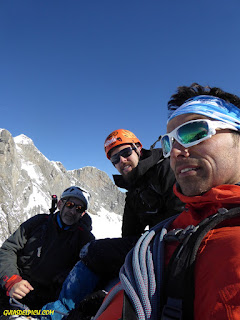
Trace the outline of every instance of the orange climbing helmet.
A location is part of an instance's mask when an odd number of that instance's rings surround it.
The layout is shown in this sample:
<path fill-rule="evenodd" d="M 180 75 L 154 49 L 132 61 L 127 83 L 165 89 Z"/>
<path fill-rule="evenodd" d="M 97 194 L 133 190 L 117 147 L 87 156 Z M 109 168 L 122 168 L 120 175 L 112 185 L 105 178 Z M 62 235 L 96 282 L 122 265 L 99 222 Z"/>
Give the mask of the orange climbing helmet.
<path fill-rule="evenodd" d="M 136 144 L 138 143 L 142 148 L 142 145 L 138 138 L 134 135 L 131 131 L 122 129 L 118 129 L 109 134 L 105 141 L 104 146 L 105 152 L 108 159 L 110 159 L 109 152 L 114 148 L 120 145 L 127 144 Z"/>

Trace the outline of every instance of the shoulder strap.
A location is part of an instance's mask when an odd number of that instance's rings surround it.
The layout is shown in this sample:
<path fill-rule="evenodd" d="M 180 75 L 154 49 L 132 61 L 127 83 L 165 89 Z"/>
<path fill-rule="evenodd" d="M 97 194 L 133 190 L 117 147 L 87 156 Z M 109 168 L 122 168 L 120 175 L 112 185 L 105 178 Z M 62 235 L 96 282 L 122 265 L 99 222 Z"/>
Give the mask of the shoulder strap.
<path fill-rule="evenodd" d="M 193 310 L 194 304 L 194 266 L 198 249 L 202 240 L 208 231 L 209 231 L 225 220 L 240 216 L 240 207 L 239 207 L 228 210 L 224 208 L 220 208 L 217 213 L 208 217 L 195 227 L 193 226 L 187 230 L 177 230 L 176 238 L 182 238 L 181 242 L 175 251 L 171 259 L 167 269 L 165 287 L 165 299 L 166 303 L 163 309 L 161 320 L 167 320 L 194 319 L 194 314 Z M 167 234 L 165 237 L 167 242 Z"/>

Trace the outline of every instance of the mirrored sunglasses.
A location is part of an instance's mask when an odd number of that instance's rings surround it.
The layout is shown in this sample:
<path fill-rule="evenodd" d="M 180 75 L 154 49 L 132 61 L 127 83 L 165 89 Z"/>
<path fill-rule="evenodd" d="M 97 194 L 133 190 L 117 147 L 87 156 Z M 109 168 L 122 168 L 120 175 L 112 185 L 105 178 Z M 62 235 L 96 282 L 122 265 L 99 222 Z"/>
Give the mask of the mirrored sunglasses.
<path fill-rule="evenodd" d="M 137 149 L 132 147 L 128 147 L 124 149 L 113 155 L 110 159 L 110 160 L 114 166 L 118 163 L 119 163 L 120 159 L 121 156 L 125 158 L 126 158 L 132 155 L 132 151 Z"/>
<path fill-rule="evenodd" d="M 85 207 L 84 207 L 80 205 L 78 205 L 71 201 L 66 201 L 65 203 L 65 207 L 69 208 L 70 209 L 75 208 L 73 207 L 77 207 L 75 209 L 77 213 L 83 213 L 85 211 Z"/>
<path fill-rule="evenodd" d="M 178 143 L 187 148 L 196 145 L 205 140 L 210 138 L 216 134 L 216 129 L 230 129 L 235 131 L 239 131 L 232 125 L 221 121 L 210 120 L 206 119 L 200 119 L 198 120 L 193 120 L 185 123 L 179 126 L 171 132 L 162 136 L 161 141 L 162 148 L 164 157 L 169 157 L 172 147 L 174 141 L 175 139 Z"/>

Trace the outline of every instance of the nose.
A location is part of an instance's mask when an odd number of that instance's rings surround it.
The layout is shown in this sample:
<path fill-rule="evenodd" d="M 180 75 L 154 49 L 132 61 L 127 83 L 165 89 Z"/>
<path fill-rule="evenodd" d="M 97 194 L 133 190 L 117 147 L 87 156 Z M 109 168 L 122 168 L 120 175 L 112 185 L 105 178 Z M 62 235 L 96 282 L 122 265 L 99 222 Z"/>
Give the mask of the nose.
<path fill-rule="evenodd" d="M 189 155 L 189 148 L 187 148 L 182 145 L 175 140 L 174 141 L 172 145 L 172 149 L 170 153 L 170 157 L 172 158 L 176 158 L 180 156 L 184 157 L 188 157 Z"/>
<path fill-rule="evenodd" d="M 122 162 L 126 162 L 128 160 L 122 156 L 120 156 L 120 162 L 119 160 L 120 164 Z"/>
<path fill-rule="evenodd" d="M 76 206 L 75 206 L 70 209 L 68 210 L 72 213 L 71 214 L 75 215 L 73 214 L 76 214 Z"/>

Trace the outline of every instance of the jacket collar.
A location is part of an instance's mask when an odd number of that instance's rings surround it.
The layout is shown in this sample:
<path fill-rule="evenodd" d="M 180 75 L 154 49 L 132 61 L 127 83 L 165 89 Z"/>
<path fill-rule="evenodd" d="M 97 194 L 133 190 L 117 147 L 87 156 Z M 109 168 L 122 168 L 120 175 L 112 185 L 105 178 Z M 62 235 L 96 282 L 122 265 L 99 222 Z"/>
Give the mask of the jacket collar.
<path fill-rule="evenodd" d="M 177 188 L 175 183 L 174 188 L 174 192 L 182 201 L 190 206 L 197 208 L 199 208 L 207 204 L 214 203 L 228 204 L 229 203 L 240 203 L 240 186 L 238 185 L 222 185 L 212 188 L 207 192 L 199 196 L 190 197 L 183 195 Z"/>
<path fill-rule="evenodd" d="M 175 183 L 174 188 L 174 193 L 178 196 L 180 200 L 186 204 L 185 209 L 175 220 L 171 226 L 174 227 L 179 224 L 184 227 L 190 224 L 196 225 L 205 218 L 217 212 L 218 209 L 224 207 L 228 209 L 235 207 L 240 206 L 240 185 L 222 185 L 215 187 L 211 189 L 207 192 L 202 195 L 193 197 L 188 197 L 183 195 L 177 188 Z"/>

